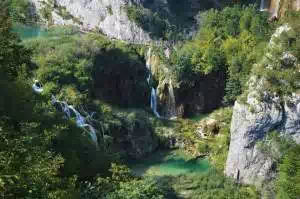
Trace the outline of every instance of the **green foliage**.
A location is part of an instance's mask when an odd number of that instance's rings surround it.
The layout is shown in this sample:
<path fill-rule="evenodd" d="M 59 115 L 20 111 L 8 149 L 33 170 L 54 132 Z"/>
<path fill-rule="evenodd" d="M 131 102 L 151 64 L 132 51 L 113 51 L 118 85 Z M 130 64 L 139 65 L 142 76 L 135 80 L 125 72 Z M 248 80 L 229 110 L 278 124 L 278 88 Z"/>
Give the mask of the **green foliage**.
<path fill-rule="evenodd" d="M 279 199 L 295 199 L 299 197 L 300 193 L 300 159 L 299 155 L 300 151 L 300 145 L 296 145 L 289 149 L 289 150 L 284 157 L 279 166 L 279 172 L 278 177 L 276 181 L 276 191 L 277 193 L 276 198 Z"/>
<path fill-rule="evenodd" d="M 271 93 L 275 93 L 280 96 L 290 95 L 294 92 L 298 92 L 299 86 L 297 83 L 300 77 L 299 68 L 300 67 L 297 61 L 292 65 L 286 65 L 283 61 L 283 57 L 285 53 L 294 56 L 298 61 L 300 57 L 300 48 L 299 44 L 300 40 L 300 36 L 299 34 L 300 28 L 298 24 L 292 22 L 300 19 L 299 14 L 292 14 L 282 20 L 285 22 L 291 22 L 292 30 L 282 33 L 279 38 L 272 39 L 273 44 L 267 48 L 267 54 L 252 70 L 252 74 L 265 79 L 264 86 L 264 90 Z"/>
<path fill-rule="evenodd" d="M 214 118 L 218 122 L 219 126 L 218 132 L 216 136 L 212 139 L 208 139 L 209 153 L 209 157 L 212 163 L 215 167 L 217 170 L 222 171 L 224 170 L 227 158 L 228 150 L 229 150 L 230 138 L 230 129 L 232 113 L 232 108 L 223 108 L 212 113 L 210 117 Z"/>
<path fill-rule="evenodd" d="M 35 71 L 35 75 L 44 85 L 46 89 L 43 95 L 58 94 L 65 99 L 70 100 L 76 104 L 80 104 L 89 98 L 96 98 L 124 106 L 144 106 L 147 102 L 149 89 L 146 79 L 146 69 L 140 57 L 137 52 L 139 47 L 116 41 L 110 41 L 106 38 L 100 35 L 94 34 L 90 34 L 83 36 L 76 35 L 76 30 L 70 29 L 55 29 L 50 31 L 48 37 L 29 40 L 25 41 L 26 47 L 34 52 L 33 61 L 39 67 Z"/>
<path fill-rule="evenodd" d="M 61 6 L 57 6 L 59 7 L 56 7 L 59 17 L 60 15 L 64 20 L 68 20 L 73 19 L 73 17 L 66 9 L 66 7 Z"/>
<path fill-rule="evenodd" d="M 136 22 L 137 24 L 145 30 L 151 33 L 151 35 L 155 38 L 159 38 L 169 39 L 167 38 L 166 38 L 168 25 L 169 25 L 169 22 L 161 18 L 158 13 L 154 13 L 149 9 L 144 8 L 141 6 L 126 6 L 126 10 L 129 20 Z"/>
<path fill-rule="evenodd" d="M 206 173 L 190 175 L 183 175 L 175 178 L 169 177 L 161 180 L 165 183 L 172 187 L 175 193 L 177 193 L 179 197 L 198 199 L 220 198 L 224 199 L 227 198 L 238 198 L 236 199 L 245 198 L 259 198 L 259 195 L 253 187 L 241 186 L 237 186 L 232 180 L 225 177 L 222 173 L 212 170 Z"/>
<path fill-rule="evenodd" d="M 247 82 L 253 64 L 261 58 L 262 50 L 264 46 L 263 41 L 268 39 L 273 29 L 272 25 L 267 23 L 267 16 L 257 10 L 255 6 L 243 7 L 237 5 L 232 7 L 227 7 L 221 11 L 214 10 L 210 10 L 203 13 L 200 18 L 201 26 L 195 38 L 177 47 L 179 50 L 175 51 L 172 56 L 172 64 L 175 65 L 174 70 L 180 82 L 184 82 L 191 87 L 202 77 L 210 74 L 216 71 L 220 71 L 227 76 L 226 81 L 225 96 L 223 102 L 227 105 L 233 104 L 237 96 L 243 92 L 245 83 Z"/>
<path fill-rule="evenodd" d="M 77 193 L 74 188 L 75 188 L 76 177 L 62 178 L 59 177 L 59 171 L 64 163 L 62 156 L 57 154 L 50 148 L 53 138 L 65 124 L 61 121 L 56 123 L 52 119 L 58 116 L 53 113 L 45 113 L 41 98 L 34 95 L 25 80 L 28 77 L 26 71 L 30 57 L 30 51 L 26 50 L 19 42 L 18 38 L 11 32 L 11 25 L 8 19 L 7 4 L 1 2 L 0 5 L 0 44 L 1 49 L 0 56 L 2 59 L 0 63 L 1 77 L 0 89 L 3 93 L 0 100 L 0 174 L 1 190 L 0 194 L 2 198 L 76 198 Z"/>
<path fill-rule="evenodd" d="M 10 15 L 12 19 L 14 22 L 18 22 L 24 24 L 31 23 L 37 20 L 32 16 L 31 17 L 30 10 L 30 2 L 27 0 L 10 0 Z"/>
<path fill-rule="evenodd" d="M 0 25 L 1 29 L 0 30 L 0 42 L 1 40 L 0 47 L 1 47 L 0 52 L 0 74 L 1 78 L 7 78 L 11 80 L 16 78 L 17 77 L 19 70 L 20 72 L 23 68 L 25 71 L 23 72 L 26 72 L 26 67 L 25 67 L 30 61 L 30 56 L 29 58 L 30 51 L 26 50 L 25 49 L 22 45 L 20 45 L 16 35 L 11 33 L 11 22 L 9 18 L 8 9 L 8 4 L 4 1 L 5 2 L 1 2 Z"/>
<path fill-rule="evenodd" d="M 112 6 L 110 5 L 106 7 L 107 10 L 110 15 L 114 15 L 113 14 Z"/>
<path fill-rule="evenodd" d="M 131 171 L 127 167 L 114 164 L 113 163 L 110 170 L 112 173 L 111 177 L 107 177 L 105 178 L 101 177 L 97 177 L 93 183 L 87 182 L 83 184 L 81 198 L 87 198 L 92 199 L 96 198 L 119 199 L 138 199 L 142 198 L 149 199 L 165 198 L 164 195 L 165 195 L 164 191 L 160 185 L 157 180 L 150 178 L 139 179 L 131 175 Z"/>
<path fill-rule="evenodd" d="M 52 12 L 54 9 L 54 5 L 55 5 L 53 0 L 48 0 L 44 1 L 41 1 L 41 3 L 42 7 L 41 7 L 40 11 L 39 11 L 43 19 L 44 19 L 50 24 L 52 24 Z"/>
<path fill-rule="evenodd" d="M 279 162 L 285 154 L 294 143 L 288 138 L 281 137 L 279 133 L 275 131 L 271 132 L 269 132 L 264 140 L 258 142 L 257 146 L 260 151 L 264 153 L 274 161 L 277 162 Z"/>

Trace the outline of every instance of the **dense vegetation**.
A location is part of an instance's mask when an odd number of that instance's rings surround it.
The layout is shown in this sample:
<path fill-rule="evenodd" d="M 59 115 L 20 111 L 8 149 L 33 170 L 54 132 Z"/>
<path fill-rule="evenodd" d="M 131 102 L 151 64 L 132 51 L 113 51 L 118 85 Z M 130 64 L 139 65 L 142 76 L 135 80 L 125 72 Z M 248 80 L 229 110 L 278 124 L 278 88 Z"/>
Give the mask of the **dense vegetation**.
<path fill-rule="evenodd" d="M 267 22 L 267 14 L 259 12 L 255 6 L 244 7 L 238 6 L 224 8 L 222 11 L 212 10 L 208 11 L 202 14 L 201 19 L 201 27 L 195 38 L 177 47 L 179 50 L 174 53 L 172 57 L 172 63 L 174 64 L 178 79 L 184 87 L 192 88 L 201 77 L 217 71 L 221 71 L 227 75 L 224 100 L 224 104 L 229 105 L 233 103 L 237 96 L 241 94 L 249 77 L 253 64 L 260 60 L 265 44 L 273 30 L 272 25 Z"/>
<path fill-rule="evenodd" d="M 215 120 L 217 125 L 204 127 L 209 136 L 204 139 L 195 134 L 199 121 L 181 120 L 174 122 L 155 119 L 148 109 L 149 105 L 149 86 L 146 81 L 147 75 L 142 45 L 131 45 L 117 41 L 109 41 L 106 37 L 96 34 L 79 35 L 75 28 L 54 28 L 49 31 L 49 37 L 28 40 L 21 43 L 17 35 L 11 32 L 12 24 L 10 17 L 17 18 L 19 22 L 26 23 L 26 11 L 28 4 L 24 1 L 0 2 L 0 88 L 1 92 L 0 105 L 0 198 L 93 198 L 122 199 L 191 198 L 257 198 L 261 195 L 253 187 L 239 186 L 222 174 L 228 152 L 230 132 L 229 132 L 232 109 L 226 108 L 215 111 L 203 120 Z M 289 94 L 298 88 L 294 83 L 298 76 L 291 75 L 293 70 L 277 68 L 271 72 L 266 70 L 263 63 L 253 67 L 261 57 L 275 25 L 268 23 L 266 15 L 257 11 L 255 7 L 234 6 L 220 10 L 210 10 L 201 15 L 201 28 L 193 39 L 178 44 L 170 60 L 163 60 L 171 65 L 179 83 L 179 87 L 189 91 L 206 77 L 215 78 L 217 73 L 224 79 L 219 80 L 226 85 L 223 101 L 225 105 L 231 105 L 244 90 L 250 74 L 260 75 L 258 71 L 274 81 L 269 89 L 280 94 Z M 166 142 L 163 130 L 167 127 L 175 128 L 177 139 L 183 139 L 186 150 L 197 155 L 207 154 L 214 167 L 208 173 L 193 175 L 135 177 L 124 163 L 129 156 L 138 157 L 153 144 L 153 148 L 159 143 Z M 278 166 L 278 176 L 271 187 L 277 198 L 297 198 L 300 194 L 299 180 L 300 174 L 299 146 L 294 143 L 287 142 L 271 134 L 260 145 L 260 150 L 274 158 Z M 153 12 L 150 8 L 128 7 L 129 18 L 136 21 L 155 36 L 167 40 L 178 40 L 183 38 L 176 32 L 185 28 L 173 24 L 169 15 L 165 18 L 158 12 Z M 93 123 L 97 128 L 99 139 L 99 148 L 95 147 L 87 134 L 77 127 L 74 119 L 66 120 L 63 114 L 52 106 L 49 99 L 52 94 L 81 110 L 95 113 Z M 289 49 L 300 60 L 299 41 L 299 14 L 291 13 L 285 18 L 295 31 L 281 38 L 283 50 Z M 38 79 L 45 85 L 43 95 L 35 95 L 30 87 L 33 78 Z M 286 87 L 279 83 L 284 76 L 288 83 Z M 175 4 L 171 4 L 170 10 L 181 9 Z M 152 135 L 147 137 L 154 140 L 142 140 L 144 134 Z M 66 17 L 70 17 L 64 8 L 60 9 Z M 153 29 L 148 24 L 153 24 L 159 29 Z M 44 10 L 46 16 L 49 10 Z M 272 148 L 267 144 L 272 142 Z M 131 143 L 135 139 L 139 141 Z"/>
<path fill-rule="evenodd" d="M 28 0 L 11 0 L 10 3 L 9 7 L 10 11 L 10 15 L 13 21 L 25 24 L 32 24 L 36 22 L 37 18 L 30 13 L 30 8 L 31 10 L 30 4 Z"/>

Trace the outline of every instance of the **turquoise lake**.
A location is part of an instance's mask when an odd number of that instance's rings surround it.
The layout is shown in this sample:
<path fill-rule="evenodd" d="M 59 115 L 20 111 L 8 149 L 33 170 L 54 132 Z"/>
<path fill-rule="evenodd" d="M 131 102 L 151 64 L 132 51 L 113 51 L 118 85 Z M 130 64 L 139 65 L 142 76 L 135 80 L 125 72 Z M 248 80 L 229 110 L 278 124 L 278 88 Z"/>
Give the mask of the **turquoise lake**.
<path fill-rule="evenodd" d="M 28 26 L 16 24 L 14 24 L 13 27 L 12 31 L 19 34 L 21 39 L 23 40 L 32 38 L 37 37 L 43 37 L 48 35 L 48 31 L 47 30 L 42 28 L 38 26 Z"/>
<path fill-rule="evenodd" d="M 193 159 L 185 155 L 182 151 L 178 150 L 172 151 L 159 151 L 152 154 L 148 157 L 141 160 L 136 161 L 132 162 L 130 167 L 136 176 L 153 175 L 157 176 L 170 175 L 177 175 L 193 173 L 201 173 L 205 172 L 209 170 L 210 166 L 209 162 L 207 158 L 203 158 Z"/>

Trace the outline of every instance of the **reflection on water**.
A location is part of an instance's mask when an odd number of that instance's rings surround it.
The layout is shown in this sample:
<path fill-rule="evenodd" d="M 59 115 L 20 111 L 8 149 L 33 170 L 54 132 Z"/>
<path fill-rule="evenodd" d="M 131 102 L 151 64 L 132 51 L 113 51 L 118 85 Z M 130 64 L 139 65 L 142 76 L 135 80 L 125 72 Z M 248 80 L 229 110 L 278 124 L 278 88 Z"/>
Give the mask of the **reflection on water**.
<path fill-rule="evenodd" d="M 43 36 L 47 36 L 48 34 L 47 30 L 42 28 L 38 26 L 27 26 L 18 24 L 14 24 L 12 30 L 14 32 L 19 34 L 21 39 L 23 40 L 32 38 L 37 37 Z"/>
<path fill-rule="evenodd" d="M 138 176 L 147 175 L 154 175 L 158 176 L 169 175 L 177 175 L 189 173 L 194 173 L 207 172 L 210 166 L 208 159 L 204 158 L 194 159 L 190 159 L 184 155 L 182 151 L 159 151 L 142 160 L 137 161 L 131 163 L 131 168 L 134 174 Z"/>

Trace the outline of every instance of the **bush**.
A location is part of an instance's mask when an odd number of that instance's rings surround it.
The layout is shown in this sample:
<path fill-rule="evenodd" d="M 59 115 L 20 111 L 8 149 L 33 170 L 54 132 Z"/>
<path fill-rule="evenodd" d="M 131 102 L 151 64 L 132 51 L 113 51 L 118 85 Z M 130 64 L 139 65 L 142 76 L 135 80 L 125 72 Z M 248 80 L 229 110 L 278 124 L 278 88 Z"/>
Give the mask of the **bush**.
<path fill-rule="evenodd" d="M 288 151 L 281 162 L 279 166 L 279 170 L 278 177 L 276 181 L 276 194 L 277 192 L 276 198 L 279 199 L 283 198 L 290 199 L 296 199 L 299 197 L 300 193 L 300 159 L 299 155 L 300 151 L 300 145 L 295 145 Z"/>
<path fill-rule="evenodd" d="M 171 64 L 174 65 L 174 72 L 177 76 L 178 81 L 193 86 L 197 80 L 214 72 L 218 71 L 224 74 L 226 78 L 226 86 L 224 99 L 223 101 L 225 105 L 232 105 L 236 99 L 243 91 L 252 69 L 253 64 L 262 57 L 262 50 L 265 46 L 264 40 L 268 39 L 273 29 L 273 25 L 266 23 L 267 16 L 258 11 L 255 6 L 244 7 L 238 6 L 224 8 L 222 11 L 210 10 L 202 13 L 200 19 L 201 23 L 201 27 L 194 39 L 183 44 L 179 44 L 176 51 L 172 54 Z"/>

